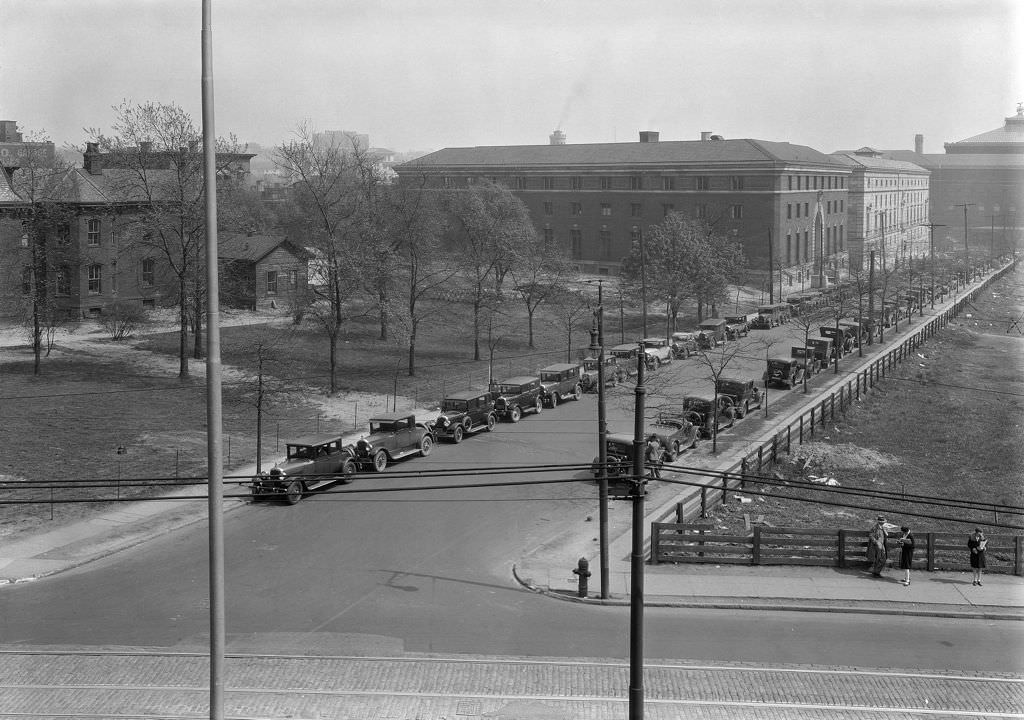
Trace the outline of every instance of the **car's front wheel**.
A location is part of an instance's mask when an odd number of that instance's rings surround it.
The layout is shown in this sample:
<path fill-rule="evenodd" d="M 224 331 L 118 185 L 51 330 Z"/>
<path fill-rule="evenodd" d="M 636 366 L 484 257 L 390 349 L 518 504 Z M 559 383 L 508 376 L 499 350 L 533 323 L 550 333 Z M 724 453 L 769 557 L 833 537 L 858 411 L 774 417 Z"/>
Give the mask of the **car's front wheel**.
<path fill-rule="evenodd" d="M 577 384 L 574 388 L 573 392 L 573 396 L 574 400 L 580 400 L 581 396 L 582 396 L 583 392 L 581 385 Z"/>
<path fill-rule="evenodd" d="M 522 412 L 519 406 L 513 406 L 509 414 L 509 418 L 512 423 L 518 423 L 522 416 Z"/>
<path fill-rule="evenodd" d="M 373 464 L 375 472 L 382 472 L 386 469 L 388 461 L 387 453 L 382 449 L 377 451 L 373 457 Z"/>
<path fill-rule="evenodd" d="M 535 404 L 535 413 L 540 414 L 543 410 L 543 404 L 542 400 L 540 396 L 537 396 Z"/>
<path fill-rule="evenodd" d="M 343 484 L 347 484 L 351 482 L 357 470 L 355 462 L 350 458 L 343 463 L 340 472 L 340 482 Z"/>
<path fill-rule="evenodd" d="M 303 498 L 304 490 L 302 482 L 298 480 L 292 480 L 287 486 L 285 494 L 285 500 L 290 505 L 295 505 Z"/>
<path fill-rule="evenodd" d="M 492 431 L 495 425 L 496 420 L 494 415 L 489 413 L 486 418 L 486 429 L 489 433 Z"/>
<path fill-rule="evenodd" d="M 464 429 L 462 425 L 458 423 L 453 430 L 452 437 L 453 442 L 457 444 L 463 440 L 464 434 Z"/>
<path fill-rule="evenodd" d="M 428 456 L 431 452 L 433 448 L 433 440 L 430 434 L 426 433 L 421 439 L 419 445 L 419 451 L 421 456 L 424 457 Z M 460 425 L 457 429 L 461 429 Z"/>

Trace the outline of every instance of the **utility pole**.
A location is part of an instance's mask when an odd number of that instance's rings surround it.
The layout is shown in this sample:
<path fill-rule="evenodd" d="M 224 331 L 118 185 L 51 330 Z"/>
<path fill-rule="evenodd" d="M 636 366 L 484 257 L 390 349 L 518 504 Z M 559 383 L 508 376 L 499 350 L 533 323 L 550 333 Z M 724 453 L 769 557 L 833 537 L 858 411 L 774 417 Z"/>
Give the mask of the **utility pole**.
<path fill-rule="evenodd" d="M 869 328 L 870 328 L 869 341 L 869 345 L 874 345 L 874 325 L 876 321 L 874 306 L 874 279 L 875 257 L 875 250 L 870 250 L 869 255 L 868 304 Z"/>
<path fill-rule="evenodd" d="M 598 306 L 594 313 L 594 324 L 591 333 L 591 343 L 590 350 L 597 355 L 598 430 L 599 498 L 599 552 L 600 574 L 600 595 L 602 599 L 608 599 L 610 595 L 609 582 L 608 499 L 607 453 L 607 424 L 606 417 L 603 330 L 602 280 L 598 279 L 599 293 Z"/>
<path fill-rule="evenodd" d="M 928 227 L 930 232 L 930 247 L 931 301 L 931 306 L 934 310 L 935 304 L 935 266 L 934 243 L 934 229 L 937 227 L 946 227 L 946 225 L 929 222 L 920 224 L 921 226 Z"/>
<path fill-rule="evenodd" d="M 635 422 L 633 446 L 632 529 L 630 611 L 630 661 L 628 707 L 628 720 L 643 720 L 644 713 L 643 662 L 643 611 L 644 569 L 643 554 L 645 471 L 644 467 L 645 449 L 645 358 L 643 346 L 641 342 L 637 360 L 637 382 L 635 390 Z"/>
<path fill-rule="evenodd" d="M 975 203 L 961 203 L 954 206 L 963 208 L 964 224 L 965 273 L 964 275 L 965 281 L 965 286 L 968 284 L 970 275 L 969 249 L 968 238 L 968 208 L 975 205 Z"/>
<path fill-rule="evenodd" d="M 646 259 L 644 233 L 642 228 L 639 233 L 639 244 L 641 264 L 641 291 L 642 313 L 642 337 L 647 337 L 647 282 Z"/>

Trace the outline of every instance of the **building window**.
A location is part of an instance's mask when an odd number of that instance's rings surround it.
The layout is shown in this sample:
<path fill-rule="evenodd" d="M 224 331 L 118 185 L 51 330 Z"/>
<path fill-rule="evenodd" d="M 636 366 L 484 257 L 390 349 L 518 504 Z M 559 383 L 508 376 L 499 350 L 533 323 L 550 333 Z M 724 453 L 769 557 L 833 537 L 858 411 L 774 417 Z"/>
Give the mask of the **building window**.
<path fill-rule="evenodd" d="M 631 242 L 634 246 L 639 244 L 642 238 L 642 233 L 641 229 L 637 226 L 632 226 L 631 231 L 630 238 Z"/>
<path fill-rule="evenodd" d="M 543 228 L 543 238 L 545 247 L 551 247 L 554 240 L 554 236 L 553 229 L 549 227 Z"/>
<path fill-rule="evenodd" d="M 55 281 L 56 289 L 55 291 L 57 295 L 71 295 L 71 290 L 70 273 L 67 266 L 63 266 L 57 269 Z"/>
<path fill-rule="evenodd" d="M 788 219 L 792 219 L 792 204 L 787 204 L 787 208 L 786 217 Z"/>
<path fill-rule="evenodd" d="M 142 260 L 141 267 L 141 280 L 143 287 L 153 287 L 155 282 L 155 260 L 152 258 L 146 258 Z"/>
<path fill-rule="evenodd" d="M 663 190 L 668 191 L 675 191 L 675 177 L 663 177 L 662 180 Z"/>
<path fill-rule="evenodd" d="M 630 177 L 630 190 L 639 190 L 643 189 L 642 176 L 635 175 Z"/>
<path fill-rule="evenodd" d="M 612 177 L 600 177 L 600 184 L 601 190 L 612 190 Z"/>
<path fill-rule="evenodd" d="M 70 241 L 70 225 L 66 223 L 61 223 L 57 228 L 56 234 L 58 242 L 62 245 L 67 245 Z"/>
<path fill-rule="evenodd" d="M 731 190 L 744 190 L 744 176 L 731 176 Z"/>
<path fill-rule="evenodd" d="M 610 231 L 606 229 L 602 229 L 599 234 L 601 258 L 606 260 L 611 258 L 611 235 Z"/>
<path fill-rule="evenodd" d="M 573 191 L 578 191 L 583 189 L 583 182 L 584 178 L 579 176 L 573 176 L 571 179 L 571 187 Z"/>
<path fill-rule="evenodd" d="M 792 190 L 793 188 L 793 176 L 789 175 L 791 176 L 787 176 L 788 184 L 788 190 Z"/>
<path fill-rule="evenodd" d="M 840 200 L 840 212 L 845 212 L 845 200 Z"/>
<path fill-rule="evenodd" d="M 576 216 L 582 216 L 582 204 L 574 201 L 571 205 L 571 215 Z"/>
<path fill-rule="evenodd" d="M 838 228 L 838 241 L 839 249 L 841 252 L 844 248 L 844 227 L 841 223 Z"/>
<path fill-rule="evenodd" d="M 555 190 L 555 178 L 549 177 L 544 177 L 543 180 L 543 186 L 545 190 Z"/>
<path fill-rule="evenodd" d="M 581 230 L 578 228 L 571 228 L 570 231 L 571 251 L 573 259 L 582 259 L 582 239 Z"/>
<path fill-rule="evenodd" d="M 96 218 L 90 218 L 87 223 L 87 244 L 90 246 L 100 246 L 101 226 L 101 221 Z"/>
<path fill-rule="evenodd" d="M 710 190 L 710 176 L 697 176 L 696 179 L 696 190 L 701 191 L 705 191 Z"/>
<path fill-rule="evenodd" d="M 102 294 L 102 266 L 98 264 L 88 266 L 88 294 Z"/>
<path fill-rule="evenodd" d="M 514 179 L 514 188 L 517 190 L 527 190 L 527 181 L 526 177 L 520 176 L 516 176 Z"/>
<path fill-rule="evenodd" d="M 808 231 L 804 231 L 803 234 L 804 256 L 803 258 L 805 262 L 809 259 L 808 257 L 809 239 L 809 235 Z"/>
<path fill-rule="evenodd" d="M 742 219 L 743 215 L 743 206 L 740 204 L 732 204 L 730 210 L 730 214 L 733 219 Z"/>
<path fill-rule="evenodd" d="M 268 295 L 277 293 L 277 288 L 278 274 L 276 270 L 268 270 L 266 273 L 266 284 L 267 288 L 266 291 Z"/>
<path fill-rule="evenodd" d="M 449 176 L 443 176 L 442 179 L 442 184 L 445 189 L 452 189 L 455 185 L 455 181 L 453 177 Z"/>
<path fill-rule="evenodd" d="M 553 215 L 553 203 L 546 200 L 543 204 L 544 215 Z"/>
<path fill-rule="evenodd" d="M 801 207 L 800 203 L 796 203 L 796 218 L 800 219 L 801 215 Z"/>
<path fill-rule="evenodd" d="M 674 204 L 669 203 L 662 204 L 663 211 L 663 215 L 667 217 L 671 213 L 674 211 Z"/>
<path fill-rule="evenodd" d="M 631 203 L 631 217 L 642 217 L 642 204 L 638 203 Z"/>
<path fill-rule="evenodd" d="M 786 238 L 786 265 L 792 265 L 792 237 L 791 233 L 787 233 Z"/>
<path fill-rule="evenodd" d="M 708 219 L 708 207 L 706 203 L 701 203 L 697 205 L 696 209 L 697 219 Z"/>
<path fill-rule="evenodd" d="M 804 213 L 805 217 L 809 217 L 809 204 L 805 202 L 803 208 Z"/>
<path fill-rule="evenodd" d="M 818 177 L 814 175 L 813 180 L 813 189 L 818 189 Z"/>
<path fill-rule="evenodd" d="M 612 207 L 610 203 L 601 203 L 601 215 L 607 217 L 612 215 Z"/>

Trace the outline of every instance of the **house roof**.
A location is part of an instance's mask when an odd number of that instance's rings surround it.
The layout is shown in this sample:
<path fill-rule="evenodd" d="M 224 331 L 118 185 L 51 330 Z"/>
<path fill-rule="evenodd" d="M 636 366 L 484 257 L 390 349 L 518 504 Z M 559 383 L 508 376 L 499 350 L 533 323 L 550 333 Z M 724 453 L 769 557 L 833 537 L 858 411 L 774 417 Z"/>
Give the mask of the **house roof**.
<path fill-rule="evenodd" d="M 302 255 L 303 251 L 290 242 L 286 236 L 280 235 L 231 233 L 221 232 L 218 236 L 218 257 L 233 260 L 242 260 L 257 262 L 265 257 L 284 244 L 289 251 L 296 255 Z"/>
<path fill-rule="evenodd" d="M 868 170 L 927 173 L 927 169 L 910 161 L 871 154 L 865 154 L 861 151 L 832 153 L 838 161 L 853 167 L 860 167 Z M 870 150 L 872 154 L 878 151 Z"/>
<path fill-rule="evenodd" d="M 518 166 L 524 167 L 573 166 L 713 164 L 792 163 L 819 165 L 835 169 L 838 164 L 832 157 L 806 146 L 750 139 L 735 140 L 681 141 L 513 146 L 486 146 L 446 148 L 420 157 L 397 166 L 396 170 L 414 171 L 420 168 L 446 167 L 475 168 Z"/>

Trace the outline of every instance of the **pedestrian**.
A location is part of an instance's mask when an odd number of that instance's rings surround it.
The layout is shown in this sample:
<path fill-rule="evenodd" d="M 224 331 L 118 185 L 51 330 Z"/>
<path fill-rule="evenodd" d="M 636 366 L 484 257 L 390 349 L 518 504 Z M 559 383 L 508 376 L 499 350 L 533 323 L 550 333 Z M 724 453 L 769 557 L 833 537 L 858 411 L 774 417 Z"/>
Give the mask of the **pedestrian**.
<path fill-rule="evenodd" d="M 912 566 L 914 550 L 914 538 L 908 526 L 902 526 L 901 531 L 902 535 L 897 541 L 901 549 L 899 568 L 904 570 L 905 574 L 903 582 L 904 586 L 909 586 L 910 582 L 910 575 Z"/>
<path fill-rule="evenodd" d="M 880 577 L 887 561 L 887 541 L 888 535 L 885 529 L 885 520 L 884 516 L 877 516 L 875 525 L 870 532 L 868 542 L 867 557 L 870 567 L 871 574 L 875 577 Z"/>
<path fill-rule="evenodd" d="M 663 460 L 664 450 L 660 442 L 657 438 L 652 436 L 647 443 L 645 456 L 650 478 L 655 479 L 660 479 L 660 471 Z"/>
<path fill-rule="evenodd" d="M 987 539 L 980 528 L 975 528 L 974 534 L 968 540 L 967 546 L 970 552 L 970 565 L 972 569 L 974 579 L 972 584 L 975 586 L 982 586 L 981 575 L 983 570 L 986 566 L 986 555 Z"/>

